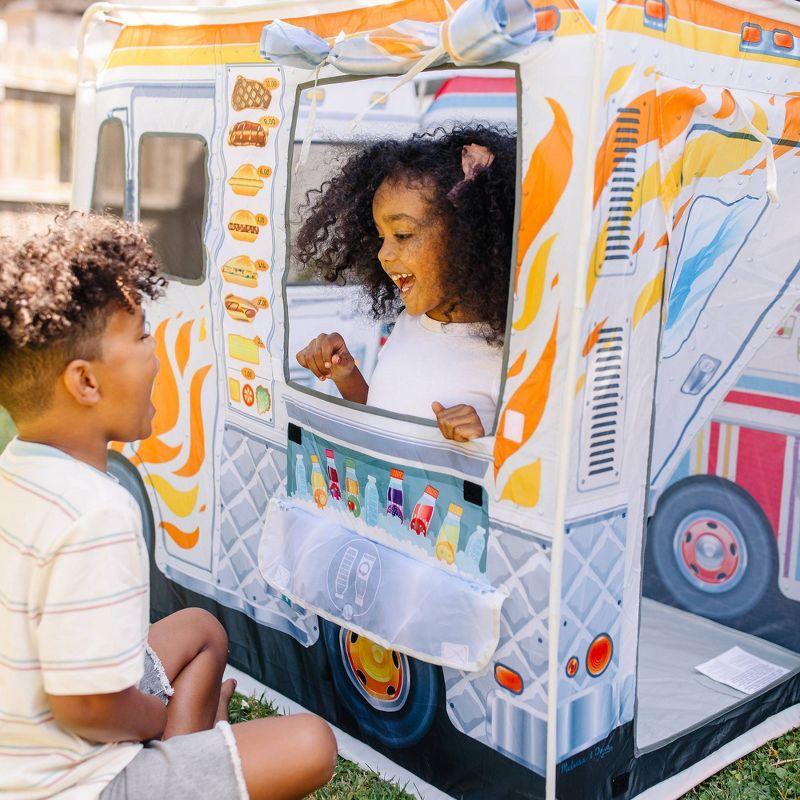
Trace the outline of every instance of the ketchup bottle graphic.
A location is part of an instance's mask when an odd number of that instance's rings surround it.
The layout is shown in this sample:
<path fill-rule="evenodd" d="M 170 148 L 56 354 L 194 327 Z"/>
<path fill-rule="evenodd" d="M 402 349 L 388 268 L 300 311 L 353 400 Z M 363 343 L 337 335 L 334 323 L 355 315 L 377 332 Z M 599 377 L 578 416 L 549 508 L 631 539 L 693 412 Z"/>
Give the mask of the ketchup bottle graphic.
<path fill-rule="evenodd" d="M 438 490 L 431 485 L 427 485 L 422 495 L 416 504 L 414 508 L 410 524 L 410 528 L 415 534 L 427 537 L 434 511 L 437 498 L 439 494 Z"/>

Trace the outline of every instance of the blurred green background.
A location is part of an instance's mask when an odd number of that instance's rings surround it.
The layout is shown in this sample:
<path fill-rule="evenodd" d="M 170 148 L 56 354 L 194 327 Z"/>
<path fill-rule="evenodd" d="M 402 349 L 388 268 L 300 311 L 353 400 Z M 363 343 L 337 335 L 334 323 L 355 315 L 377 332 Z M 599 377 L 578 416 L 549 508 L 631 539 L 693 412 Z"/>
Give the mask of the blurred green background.
<path fill-rule="evenodd" d="M 10 417 L 4 409 L 0 406 L 0 453 L 4 449 L 7 444 L 15 434 L 15 428 Z"/>

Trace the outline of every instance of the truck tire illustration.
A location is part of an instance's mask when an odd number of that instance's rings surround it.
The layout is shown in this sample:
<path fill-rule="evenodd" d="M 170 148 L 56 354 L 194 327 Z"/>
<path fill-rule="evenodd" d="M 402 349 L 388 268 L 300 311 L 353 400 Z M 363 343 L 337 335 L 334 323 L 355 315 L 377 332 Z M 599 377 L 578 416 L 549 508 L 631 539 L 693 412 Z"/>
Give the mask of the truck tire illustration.
<path fill-rule="evenodd" d="M 434 666 L 383 647 L 356 633 L 321 619 L 324 642 L 337 693 L 346 708 L 353 716 L 364 736 L 373 736 L 386 746 L 396 749 L 408 748 L 420 742 L 427 734 L 433 722 L 439 702 L 441 681 L 438 668 Z"/>
<path fill-rule="evenodd" d="M 775 583 L 777 568 L 775 538 L 762 511 L 748 493 L 731 481 L 714 476 L 703 475 L 683 479 L 668 489 L 660 499 L 648 527 L 647 556 L 672 603 L 689 611 L 714 619 L 728 619 L 742 615 L 756 607 L 770 586 Z"/>

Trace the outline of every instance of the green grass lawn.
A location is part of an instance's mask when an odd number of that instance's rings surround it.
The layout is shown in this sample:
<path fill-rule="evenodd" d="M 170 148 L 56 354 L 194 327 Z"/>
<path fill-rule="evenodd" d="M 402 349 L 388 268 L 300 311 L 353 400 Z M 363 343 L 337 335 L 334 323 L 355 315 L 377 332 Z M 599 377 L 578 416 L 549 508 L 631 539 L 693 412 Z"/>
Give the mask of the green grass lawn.
<path fill-rule="evenodd" d="M 714 776 L 685 796 L 685 800 L 800 800 L 800 730 L 796 730 L 768 744 Z M 417 796 L 392 783 L 380 779 L 376 774 L 362 769 L 353 763 L 340 758 L 334 778 L 329 785 L 312 796 L 316 800 L 415 800 Z M 236 693 L 230 707 L 230 722 L 238 722 L 276 714 L 271 704 L 255 697 L 246 697 Z"/>

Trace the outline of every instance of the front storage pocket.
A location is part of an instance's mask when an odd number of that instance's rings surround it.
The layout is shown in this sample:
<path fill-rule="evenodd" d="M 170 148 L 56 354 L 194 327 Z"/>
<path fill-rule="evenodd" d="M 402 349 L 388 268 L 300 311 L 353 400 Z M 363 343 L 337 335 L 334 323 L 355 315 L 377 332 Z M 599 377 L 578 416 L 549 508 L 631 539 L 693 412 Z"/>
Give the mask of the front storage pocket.
<path fill-rule="evenodd" d="M 270 501 L 259 549 L 259 566 L 264 579 L 279 592 L 308 609 L 387 648 L 391 648 L 427 662 L 466 671 L 478 671 L 486 665 L 498 645 L 500 610 L 507 593 L 465 578 L 448 568 L 425 563 L 366 537 L 295 502 L 275 499 Z"/>

